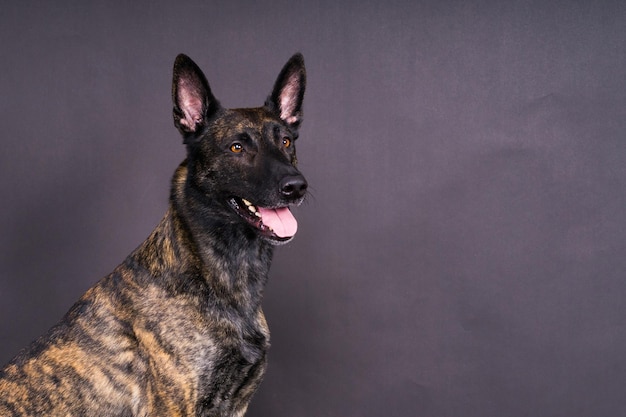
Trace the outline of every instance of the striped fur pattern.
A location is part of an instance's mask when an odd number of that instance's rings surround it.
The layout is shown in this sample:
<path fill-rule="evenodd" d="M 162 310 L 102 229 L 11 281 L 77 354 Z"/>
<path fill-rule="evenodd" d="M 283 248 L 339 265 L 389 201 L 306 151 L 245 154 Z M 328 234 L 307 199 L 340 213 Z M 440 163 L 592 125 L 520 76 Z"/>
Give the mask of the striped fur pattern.
<path fill-rule="evenodd" d="M 177 169 L 172 180 L 169 210 L 151 235 L 115 270 L 87 291 L 56 326 L 21 352 L 0 373 L 0 416 L 243 416 L 265 370 L 270 334 L 260 305 L 275 245 L 291 239 L 287 231 L 279 236 L 252 212 L 263 207 L 280 213 L 304 200 L 307 183 L 296 167 L 295 142 L 301 118 L 305 79 L 303 58 L 296 53 L 283 68 L 264 106 L 250 109 L 224 109 L 214 97 L 202 71 L 187 57 L 181 54 L 175 61 L 173 87 L 174 121 L 187 146 L 187 158 Z"/>

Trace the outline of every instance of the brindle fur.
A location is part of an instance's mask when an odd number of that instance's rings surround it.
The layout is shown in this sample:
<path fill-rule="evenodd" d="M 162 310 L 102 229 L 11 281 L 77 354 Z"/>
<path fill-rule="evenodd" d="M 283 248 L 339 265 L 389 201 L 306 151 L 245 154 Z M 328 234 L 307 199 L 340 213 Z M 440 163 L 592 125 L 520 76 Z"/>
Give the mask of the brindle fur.
<path fill-rule="evenodd" d="M 172 180 L 169 209 L 157 228 L 121 265 L 84 294 L 59 323 L 10 362 L 0 373 L 0 416 L 242 416 L 265 371 L 269 331 L 260 305 L 276 239 L 249 224 L 226 203 L 230 196 L 242 197 L 261 206 L 275 207 L 301 203 L 307 183 L 296 168 L 294 142 L 301 119 L 305 79 L 303 59 L 298 53 L 286 63 L 264 107 L 248 109 L 224 109 L 213 96 L 202 72 L 187 56 L 179 55 L 174 66 L 173 95 L 175 124 L 187 145 L 187 158 L 177 169 Z M 284 189 L 285 178 L 296 182 L 296 191 Z M 234 153 L 230 148 L 233 143 L 241 144 L 244 152 Z"/>

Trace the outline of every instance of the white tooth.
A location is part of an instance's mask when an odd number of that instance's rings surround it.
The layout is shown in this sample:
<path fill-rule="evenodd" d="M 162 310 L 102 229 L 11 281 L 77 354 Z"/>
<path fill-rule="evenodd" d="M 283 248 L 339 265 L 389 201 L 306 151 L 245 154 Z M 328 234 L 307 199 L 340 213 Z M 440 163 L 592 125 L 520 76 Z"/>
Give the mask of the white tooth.
<path fill-rule="evenodd" d="M 251 205 L 249 205 L 248 208 L 249 211 L 253 213 L 257 213 L 255 212 L 257 211 L 255 206 Z"/>
<path fill-rule="evenodd" d="M 260 213 L 258 212 L 254 212 L 255 216 L 259 217 L 260 219 L 262 217 Z"/>
<path fill-rule="evenodd" d="M 242 200 L 246 206 L 250 206 L 253 204 L 247 200 L 242 198 Z"/>

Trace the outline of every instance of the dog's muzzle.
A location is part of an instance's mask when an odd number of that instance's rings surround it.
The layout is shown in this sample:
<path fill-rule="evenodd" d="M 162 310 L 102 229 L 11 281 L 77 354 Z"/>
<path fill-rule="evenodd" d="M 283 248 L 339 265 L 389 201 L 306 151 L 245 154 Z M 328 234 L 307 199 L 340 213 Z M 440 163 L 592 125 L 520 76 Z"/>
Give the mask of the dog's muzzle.
<path fill-rule="evenodd" d="M 284 203 L 273 206 L 265 207 L 255 204 L 244 198 L 234 196 L 228 199 L 228 203 L 233 210 L 249 224 L 255 228 L 262 235 L 270 240 L 278 243 L 291 240 L 296 233 L 298 226 L 297 221 L 289 208 L 290 205 L 299 205 L 302 201 L 306 192 L 308 184 L 302 175 L 285 177 L 280 183 L 279 190 Z"/>

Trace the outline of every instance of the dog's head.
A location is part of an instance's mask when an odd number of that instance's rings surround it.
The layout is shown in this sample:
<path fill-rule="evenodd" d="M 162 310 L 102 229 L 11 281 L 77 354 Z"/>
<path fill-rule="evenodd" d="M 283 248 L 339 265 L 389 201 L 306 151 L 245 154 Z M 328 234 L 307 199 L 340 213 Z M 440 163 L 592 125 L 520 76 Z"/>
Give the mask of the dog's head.
<path fill-rule="evenodd" d="M 302 55 L 296 54 L 289 60 L 280 73 L 270 94 L 263 107 L 240 109 L 224 109 L 213 95 L 204 74 L 190 58 L 182 54 L 177 57 L 174 65 L 172 94 L 174 105 L 174 123 L 182 135 L 188 150 L 186 188 L 204 199 L 203 208 L 206 213 L 230 224 L 239 223 L 273 243 L 282 243 L 290 240 L 297 231 L 297 223 L 288 207 L 302 203 L 307 189 L 307 182 L 297 168 L 295 144 L 302 119 L 302 105 L 305 88 L 305 69 Z"/>

